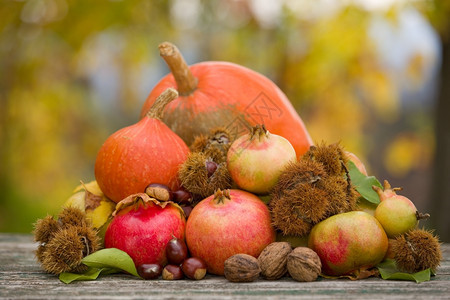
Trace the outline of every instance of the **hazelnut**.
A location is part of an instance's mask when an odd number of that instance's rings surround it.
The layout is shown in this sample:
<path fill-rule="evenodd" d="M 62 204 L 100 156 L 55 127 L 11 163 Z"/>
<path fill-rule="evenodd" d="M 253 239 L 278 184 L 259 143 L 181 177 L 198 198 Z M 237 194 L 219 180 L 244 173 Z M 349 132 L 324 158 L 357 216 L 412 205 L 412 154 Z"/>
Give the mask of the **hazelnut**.
<path fill-rule="evenodd" d="M 297 247 L 288 255 L 287 260 L 287 267 L 288 271 L 292 278 L 298 281 L 303 282 L 308 282 L 315 281 L 320 274 L 322 265 L 319 257 L 316 252 L 309 248 L 305 247 Z"/>
<path fill-rule="evenodd" d="M 260 269 L 257 258 L 247 254 L 235 254 L 227 259 L 224 264 L 224 274 L 227 280 L 234 282 L 251 282 L 258 278 L 260 273 Z"/>
<path fill-rule="evenodd" d="M 287 242 L 274 242 L 265 247 L 258 258 L 258 260 L 261 270 L 261 274 L 265 279 L 270 280 L 276 280 L 284 276 L 287 272 L 287 256 L 292 250 L 291 245 Z"/>
<path fill-rule="evenodd" d="M 147 194 L 151 197 L 156 199 L 159 201 L 171 201 L 172 199 L 172 193 L 169 187 L 163 184 L 155 183 L 151 183 L 146 187 L 145 192 Z"/>

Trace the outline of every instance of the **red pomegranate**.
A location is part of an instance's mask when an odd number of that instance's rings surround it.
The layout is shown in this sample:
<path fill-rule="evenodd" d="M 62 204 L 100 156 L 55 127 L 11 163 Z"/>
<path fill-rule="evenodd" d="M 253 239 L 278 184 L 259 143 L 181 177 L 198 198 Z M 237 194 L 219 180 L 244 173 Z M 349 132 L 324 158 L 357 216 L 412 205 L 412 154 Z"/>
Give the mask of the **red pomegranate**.
<path fill-rule="evenodd" d="M 218 190 L 215 194 L 208 197 L 197 204 L 192 211 L 188 219 L 186 226 L 186 241 L 192 256 L 200 258 L 206 263 L 208 272 L 213 274 L 224 275 L 224 263 L 226 259 L 235 254 L 242 253 L 257 257 L 267 245 L 275 241 L 275 233 L 271 225 L 271 220 L 269 211 L 267 207 L 259 198 L 252 194 L 241 190 Z"/>
<path fill-rule="evenodd" d="M 241 136 L 232 143 L 227 155 L 227 167 L 232 178 L 239 188 L 260 195 L 268 194 L 278 181 L 280 175 L 287 165 L 297 161 L 296 154 L 294 149 L 287 139 L 278 135 L 269 133 L 264 126 L 257 125 L 253 127 L 250 133 Z"/>
<path fill-rule="evenodd" d="M 114 217 L 108 227 L 105 236 L 105 248 L 117 248 L 127 253 L 133 260 L 136 266 L 144 264 L 158 264 L 162 266 L 167 265 L 166 247 L 168 243 L 173 237 L 184 240 L 185 232 L 185 218 L 181 207 L 169 201 L 165 202 L 160 202 L 144 193 L 130 195 L 130 196 L 118 203 Z"/>
<path fill-rule="evenodd" d="M 305 153 L 313 143 L 305 127 L 303 122 L 286 96 L 271 80 L 259 73 L 239 65 L 227 62 L 208 61 L 195 64 L 189 67 L 176 47 L 166 41 L 159 46 L 160 54 L 169 66 L 171 73 L 163 78 L 154 88 L 149 95 L 141 110 L 141 119 L 145 115 L 159 94 L 169 87 L 177 88 L 180 96 L 169 104 L 166 108 L 163 121 L 190 146 L 195 136 L 201 133 L 208 134 L 211 128 L 225 126 L 237 137 L 249 131 L 251 127 L 262 123 L 271 132 L 286 138 L 293 146 L 298 157 Z"/>

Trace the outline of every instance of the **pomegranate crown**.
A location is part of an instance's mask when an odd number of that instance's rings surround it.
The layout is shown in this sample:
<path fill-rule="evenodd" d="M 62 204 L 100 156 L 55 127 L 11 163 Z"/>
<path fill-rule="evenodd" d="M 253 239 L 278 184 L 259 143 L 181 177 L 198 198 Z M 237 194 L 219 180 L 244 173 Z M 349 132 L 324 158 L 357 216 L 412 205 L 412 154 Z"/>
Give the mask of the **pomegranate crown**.
<path fill-rule="evenodd" d="M 399 187 L 392 188 L 390 184 L 387 180 L 384 180 L 383 187 L 384 188 L 381 188 L 378 186 L 373 185 L 372 188 L 378 195 L 380 199 L 380 201 L 382 201 L 393 196 L 397 195 L 396 191 L 401 191 L 402 189 L 403 188 Z"/>
<path fill-rule="evenodd" d="M 269 134 L 269 132 L 266 128 L 264 124 L 258 124 L 251 128 L 250 136 L 250 140 L 257 138 L 260 140 L 265 137 Z"/>
<path fill-rule="evenodd" d="M 227 200 L 230 200 L 230 193 L 229 189 L 221 190 L 222 189 L 217 189 L 214 194 L 214 199 L 215 203 L 223 203 Z"/>

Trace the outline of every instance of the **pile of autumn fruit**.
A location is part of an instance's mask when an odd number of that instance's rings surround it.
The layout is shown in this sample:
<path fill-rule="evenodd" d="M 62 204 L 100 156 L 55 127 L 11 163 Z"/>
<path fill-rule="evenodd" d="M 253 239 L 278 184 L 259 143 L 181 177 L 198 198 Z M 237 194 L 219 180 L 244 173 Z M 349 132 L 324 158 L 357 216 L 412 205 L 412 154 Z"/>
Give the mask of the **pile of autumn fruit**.
<path fill-rule="evenodd" d="M 233 282 L 250 282 L 261 277 L 271 281 L 288 276 L 298 281 L 315 281 L 318 277 L 359 279 L 380 275 L 384 278 L 390 265 L 392 274 L 433 274 L 441 261 L 440 243 L 432 232 L 419 228 L 418 221 L 430 216 L 418 212 L 414 204 L 386 181 L 381 185 L 375 177 L 368 175 L 362 162 L 338 143 L 329 144 L 322 142 L 314 145 L 302 121 L 286 97 L 274 83 L 260 74 L 238 65 L 224 62 L 203 62 L 188 67 L 175 45 L 163 42 L 158 49 L 172 72 L 156 85 L 145 102 L 138 123 L 116 131 L 101 146 L 95 162 L 95 181 L 81 184 L 67 201 L 57 217 L 48 216 L 36 222 L 34 233 L 38 246 L 36 257 L 45 271 L 59 275 L 62 281 L 94 279 L 101 274 L 124 272 L 146 279 L 175 280 L 185 278 L 200 280 L 208 273 L 223 276 Z"/>

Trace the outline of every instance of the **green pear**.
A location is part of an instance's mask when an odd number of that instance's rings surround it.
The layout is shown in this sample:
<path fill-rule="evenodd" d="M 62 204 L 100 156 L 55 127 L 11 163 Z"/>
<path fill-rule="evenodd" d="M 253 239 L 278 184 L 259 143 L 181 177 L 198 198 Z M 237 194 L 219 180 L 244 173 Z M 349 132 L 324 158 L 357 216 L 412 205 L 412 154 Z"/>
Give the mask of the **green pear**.
<path fill-rule="evenodd" d="M 388 248 L 388 238 L 381 224 L 371 215 L 365 212 L 359 211 L 350 211 L 352 212 L 343 213 L 332 216 L 315 225 L 310 232 L 308 243 L 308 247 L 315 251 L 320 257 L 322 264 L 322 273 L 330 276 L 353 275 L 358 275 L 359 271 L 369 269 L 382 261 Z"/>
<path fill-rule="evenodd" d="M 66 201 L 62 207 L 74 207 L 78 208 L 86 213 L 86 217 L 91 223 L 93 228 L 97 230 L 97 233 L 103 243 L 106 229 L 112 218 L 112 214 L 116 207 L 116 203 L 106 197 L 100 189 L 96 181 L 92 181 L 85 184 L 83 183 L 75 188 L 73 194 Z"/>

